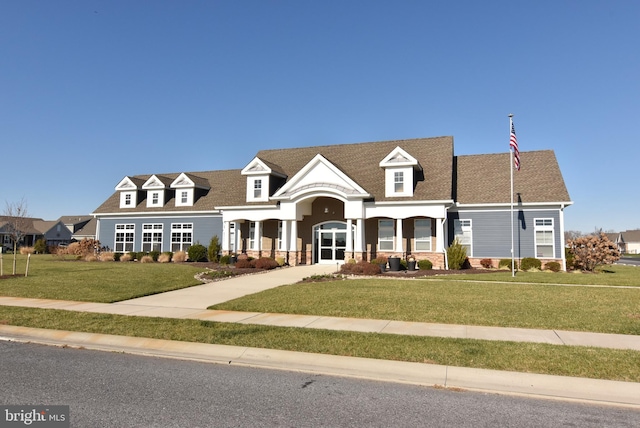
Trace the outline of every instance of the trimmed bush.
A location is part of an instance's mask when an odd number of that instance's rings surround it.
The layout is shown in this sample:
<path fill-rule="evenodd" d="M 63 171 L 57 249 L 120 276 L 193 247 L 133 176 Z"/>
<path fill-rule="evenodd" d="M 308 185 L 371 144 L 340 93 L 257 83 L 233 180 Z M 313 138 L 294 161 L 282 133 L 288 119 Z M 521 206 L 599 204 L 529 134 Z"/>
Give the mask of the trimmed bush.
<path fill-rule="evenodd" d="M 433 267 L 433 265 L 431 261 L 429 260 L 419 260 L 417 264 L 420 270 L 431 270 Z"/>
<path fill-rule="evenodd" d="M 553 272 L 559 272 L 561 269 L 562 268 L 560 263 L 558 262 L 553 261 L 551 262 L 547 262 L 545 265 L 545 270 L 549 270 Z"/>
<path fill-rule="evenodd" d="M 34 247 L 33 247 L 24 246 L 20 247 L 19 251 L 21 255 L 31 254 L 35 253 L 35 251 Z"/>
<path fill-rule="evenodd" d="M 142 263 L 154 263 L 154 260 L 152 256 L 148 255 L 144 256 L 140 259 L 141 264 Z"/>
<path fill-rule="evenodd" d="M 219 262 L 226 265 L 230 264 L 231 258 L 231 256 L 229 255 L 225 255 L 221 257 Z"/>
<path fill-rule="evenodd" d="M 235 267 L 241 269 L 249 268 L 253 268 L 254 267 L 251 262 L 248 258 L 241 258 L 243 259 L 238 259 L 236 263 L 235 262 Z"/>
<path fill-rule="evenodd" d="M 207 261 L 207 248 L 200 244 L 196 244 L 189 247 L 188 252 L 188 260 L 195 262 Z"/>
<path fill-rule="evenodd" d="M 530 257 L 526 257 L 521 260 L 520 265 L 521 270 L 526 271 L 533 269 L 537 269 L 540 270 L 542 265 L 541 261 L 539 259 Z"/>
<path fill-rule="evenodd" d="M 187 260 L 187 256 L 186 252 L 182 251 L 178 251 L 174 253 L 172 258 L 172 262 L 179 263 L 184 262 Z"/>
<path fill-rule="evenodd" d="M 381 273 L 380 265 L 374 263 L 370 263 L 365 261 L 361 261 L 356 263 L 346 263 L 342 264 L 340 269 L 341 273 L 354 275 L 356 274 L 373 275 L 377 275 Z"/>
<path fill-rule="evenodd" d="M 284 266 L 285 264 L 285 258 L 283 257 L 276 257 L 275 259 L 279 266 Z"/>
<path fill-rule="evenodd" d="M 158 251 L 150 251 L 148 254 L 148 256 L 152 257 L 152 258 L 154 262 L 158 261 L 159 255 L 162 254 Z"/>
<path fill-rule="evenodd" d="M 128 254 L 124 254 L 119 257 L 119 261 L 122 262 L 129 262 L 133 260 L 131 253 L 126 253 Z"/>
<path fill-rule="evenodd" d="M 485 258 L 485 259 L 480 260 L 480 263 L 483 268 L 489 269 L 493 268 L 493 264 L 491 259 L 489 259 Z"/>
<path fill-rule="evenodd" d="M 96 262 L 98 261 L 98 257 L 94 254 L 86 254 L 88 255 L 84 256 L 84 260 L 87 262 Z"/>
<path fill-rule="evenodd" d="M 276 260 L 273 259 L 268 257 L 262 257 L 254 261 L 255 268 L 260 269 L 264 269 L 268 270 L 273 269 L 279 266 Z"/>
<path fill-rule="evenodd" d="M 108 261 L 115 261 L 115 257 L 113 252 L 106 252 L 106 251 L 99 254 L 99 260 L 107 262 Z"/>
<path fill-rule="evenodd" d="M 120 257 L 121 258 L 123 254 L 119 252 L 115 252 L 113 253 L 114 259 L 114 261 L 120 261 Z"/>
<path fill-rule="evenodd" d="M 451 245 L 447 250 L 447 254 L 449 269 L 458 270 L 463 268 L 467 259 L 466 248 L 461 245 L 457 238 L 455 239 Z"/>

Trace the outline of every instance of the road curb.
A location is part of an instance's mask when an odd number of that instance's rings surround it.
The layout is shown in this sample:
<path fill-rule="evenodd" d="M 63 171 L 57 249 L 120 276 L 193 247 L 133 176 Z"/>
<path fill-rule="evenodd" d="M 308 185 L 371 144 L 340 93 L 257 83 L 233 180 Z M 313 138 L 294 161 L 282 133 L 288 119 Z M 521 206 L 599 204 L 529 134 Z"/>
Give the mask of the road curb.
<path fill-rule="evenodd" d="M 160 357 L 193 360 L 214 363 L 303 372 L 436 387 L 587 402 L 636 408 L 640 409 L 640 383 L 603 380 L 491 370 L 341 356 L 235 346 L 186 342 L 146 338 L 0 325 L 0 340 L 35 343 Z"/>

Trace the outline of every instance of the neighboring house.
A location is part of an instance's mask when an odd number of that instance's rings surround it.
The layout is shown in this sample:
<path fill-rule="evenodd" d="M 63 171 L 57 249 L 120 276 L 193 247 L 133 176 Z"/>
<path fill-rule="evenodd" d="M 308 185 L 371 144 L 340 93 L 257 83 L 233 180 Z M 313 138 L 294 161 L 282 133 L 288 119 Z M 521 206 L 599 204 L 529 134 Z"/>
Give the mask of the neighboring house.
<path fill-rule="evenodd" d="M 628 230 L 619 233 L 619 242 L 620 240 L 619 248 L 622 253 L 631 254 L 640 254 L 640 230 Z"/>
<path fill-rule="evenodd" d="M 21 241 L 18 243 L 18 247 L 25 246 L 33 246 L 38 239 L 46 239 L 46 246 L 55 246 L 69 243 L 71 239 L 71 233 L 61 221 L 45 221 L 41 219 L 24 217 L 23 218 L 0 216 L 0 243 L 2 243 L 3 251 L 13 250 L 12 231 L 14 227 L 19 227 L 22 237 Z"/>
<path fill-rule="evenodd" d="M 94 217 L 85 215 L 86 216 L 66 216 L 60 217 L 59 221 L 62 221 L 72 234 L 72 240 L 76 241 L 80 241 L 84 239 L 95 239 L 96 227 L 96 221 Z"/>
<path fill-rule="evenodd" d="M 130 176 L 118 182 L 114 193 L 93 214 L 97 220 L 97 240 L 116 251 L 182 251 L 198 242 L 206 246 L 213 235 L 221 237 L 223 252 L 243 252 L 250 256 L 282 257 L 291 264 L 340 263 L 348 259 L 369 260 L 381 255 L 406 257 L 409 253 L 420 259 L 430 259 L 437 268 L 446 267 L 445 250 L 456 237 L 463 243 L 473 266 L 485 258 L 498 259 L 511 257 L 510 153 L 454 156 L 452 136 L 404 140 L 259 151 L 242 170 L 214 171 Z M 514 172 L 515 257 L 537 257 L 545 261 L 564 261 L 564 209 L 572 204 L 553 151 L 521 152 L 522 169 Z"/>

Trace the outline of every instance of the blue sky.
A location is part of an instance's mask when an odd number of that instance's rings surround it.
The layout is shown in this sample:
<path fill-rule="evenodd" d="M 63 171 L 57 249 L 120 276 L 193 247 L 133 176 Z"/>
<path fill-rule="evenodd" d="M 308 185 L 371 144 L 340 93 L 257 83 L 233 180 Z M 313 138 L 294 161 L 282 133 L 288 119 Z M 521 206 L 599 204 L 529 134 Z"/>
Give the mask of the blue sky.
<path fill-rule="evenodd" d="M 113 193 L 115 185 L 127 175 L 243 168 L 259 150 L 266 149 L 452 135 L 457 155 L 508 152 L 508 113 L 513 113 L 521 151 L 554 149 L 574 205 L 566 209 L 566 229 L 579 231 L 640 229 L 640 193 L 638 189 L 640 94 L 640 1 L 378 1 L 372 0 L 272 1 L 0 0 L 0 207 L 25 199 L 31 216 L 47 219 L 90 213 Z"/>

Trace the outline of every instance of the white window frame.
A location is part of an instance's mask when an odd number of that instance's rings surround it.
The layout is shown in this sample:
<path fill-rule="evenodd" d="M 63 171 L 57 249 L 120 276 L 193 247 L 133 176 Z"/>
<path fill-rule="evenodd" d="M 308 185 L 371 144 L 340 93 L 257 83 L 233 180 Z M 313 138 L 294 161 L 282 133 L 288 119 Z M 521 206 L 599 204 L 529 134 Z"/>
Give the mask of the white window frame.
<path fill-rule="evenodd" d="M 405 193 L 404 192 L 404 183 L 405 185 L 404 175 L 405 175 L 403 171 L 394 171 L 394 193 L 399 194 Z"/>
<path fill-rule="evenodd" d="M 395 251 L 395 221 L 392 219 L 378 219 L 378 251 Z"/>
<path fill-rule="evenodd" d="M 554 218 L 534 218 L 534 250 L 536 258 L 543 258 L 547 259 L 551 258 L 555 258 L 556 253 L 555 248 L 555 241 Z M 546 248 L 550 247 L 551 251 L 551 255 L 544 256 L 539 250 L 540 247 Z M 545 237 L 541 241 L 539 237 L 539 232 Z M 550 241 L 548 237 L 550 234 Z"/>
<path fill-rule="evenodd" d="M 262 199 L 262 195 L 263 190 L 262 183 L 262 179 L 258 178 L 253 180 L 253 199 L 258 200 Z"/>
<path fill-rule="evenodd" d="M 461 245 L 467 249 L 467 256 L 472 258 L 473 252 L 473 242 L 472 219 L 454 219 L 454 239 L 458 239 Z"/>
<path fill-rule="evenodd" d="M 187 251 L 192 244 L 193 246 L 193 223 L 171 223 L 171 252 L 182 251 Z"/>
<path fill-rule="evenodd" d="M 256 222 L 250 222 L 249 225 L 249 231 L 247 241 L 247 249 L 249 250 L 253 250 L 254 248 L 254 244 L 256 237 L 255 238 L 256 232 Z"/>
<path fill-rule="evenodd" d="M 427 218 L 425 219 L 414 219 L 414 250 L 417 252 L 432 252 L 432 223 L 431 219 Z M 422 229 L 427 229 L 428 225 L 428 233 L 424 233 L 419 236 L 418 231 Z M 421 226 L 420 223 L 424 223 L 424 226 Z"/>
<path fill-rule="evenodd" d="M 114 252 L 125 253 L 134 251 L 135 235 L 135 224 L 115 224 L 114 245 Z"/>
<path fill-rule="evenodd" d="M 282 238 L 283 234 L 284 221 L 278 221 L 278 233 L 277 231 L 278 240 L 277 247 L 279 251 L 283 251 L 285 248 L 285 243 Z"/>
<path fill-rule="evenodd" d="M 142 224 L 142 252 L 158 251 L 162 251 L 163 229 L 163 224 L 159 223 L 160 224 Z"/>
<path fill-rule="evenodd" d="M 180 190 L 180 204 L 183 205 L 187 205 L 189 202 L 189 192 L 185 190 Z"/>

